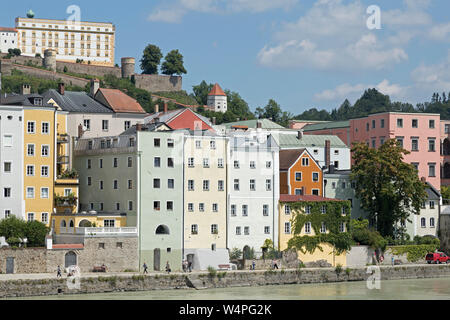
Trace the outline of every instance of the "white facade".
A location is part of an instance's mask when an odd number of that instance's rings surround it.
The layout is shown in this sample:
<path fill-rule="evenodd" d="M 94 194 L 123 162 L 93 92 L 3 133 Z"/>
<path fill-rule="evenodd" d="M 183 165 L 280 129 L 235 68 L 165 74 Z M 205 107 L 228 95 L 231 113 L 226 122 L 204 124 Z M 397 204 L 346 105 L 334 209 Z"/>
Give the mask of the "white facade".
<path fill-rule="evenodd" d="M 228 236 L 227 246 L 229 250 L 236 248 L 242 250 L 247 246 L 254 249 L 257 256 L 261 256 L 262 252 L 261 247 L 266 239 L 272 240 L 276 249 L 278 245 L 278 212 L 279 190 L 279 148 L 274 139 L 265 132 L 252 132 L 250 133 L 238 133 L 230 135 L 230 145 L 228 157 L 229 168 L 228 177 L 228 210 L 227 214 Z"/>
<path fill-rule="evenodd" d="M 0 106 L 0 192 L 0 219 L 13 215 L 19 218 L 25 219 L 24 215 L 23 184 L 23 156 L 24 152 L 23 148 L 24 144 L 23 137 L 23 107 L 18 107 Z"/>
<path fill-rule="evenodd" d="M 34 56 L 39 53 L 43 58 L 45 49 L 54 49 L 57 53 L 57 60 L 73 62 L 79 59 L 96 64 L 113 66 L 114 62 L 115 30 L 114 24 L 108 23 L 103 23 L 83 22 L 75 23 L 64 20 L 32 19 L 28 18 L 16 18 L 16 28 L 18 31 L 18 47 L 24 56 Z"/>
<path fill-rule="evenodd" d="M 351 155 L 349 147 L 330 147 L 330 164 L 335 166 L 335 169 L 342 170 L 351 170 Z M 308 151 L 314 158 L 319 164 L 321 168 L 325 167 L 326 165 L 325 147 L 306 146 L 308 147 L 305 147 Z"/>
<path fill-rule="evenodd" d="M 8 53 L 8 50 L 18 48 L 17 39 L 17 33 L 18 32 L 13 29 L 7 28 L 0 28 L 0 53 Z"/>
<path fill-rule="evenodd" d="M 416 236 L 423 236 L 428 235 L 437 236 L 438 229 L 439 209 L 439 200 L 433 199 L 427 199 L 424 203 L 420 211 L 420 215 L 411 215 L 410 218 L 412 222 L 411 223 L 407 222 L 406 225 L 407 232 L 412 239 Z"/>
<path fill-rule="evenodd" d="M 215 112 L 220 112 L 225 113 L 227 110 L 227 98 L 226 96 L 218 95 L 209 95 L 207 99 L 207 104 L 209 107 L 213 107 Z"/>

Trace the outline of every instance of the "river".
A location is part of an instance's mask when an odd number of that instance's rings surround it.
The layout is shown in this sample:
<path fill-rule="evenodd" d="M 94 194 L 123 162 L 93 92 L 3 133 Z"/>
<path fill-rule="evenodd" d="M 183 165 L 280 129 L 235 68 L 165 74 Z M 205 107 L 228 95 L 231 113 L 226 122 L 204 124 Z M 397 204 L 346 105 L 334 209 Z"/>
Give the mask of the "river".
<path fill-rule="evenodd" d="M 450 278 L 437 278 L 433 279 L 418 279 L 381 281 L 380 289 L 369 290 L 365 282 L 349 282 L 318 284 L 301 284 L 255 287 L 240 287 L 217 289 L 197 290 L 191 289 L 146 291 L 136 292 L 121 292 L 94 294 L 68 295 L 29 297 L 16 299 L 34 299 L 43 300 L 47 299 L 64 300 L 80 299 L 89 300 L 109 300 L 113 299 L 144 300 L 256 300 L 380 300 L 450 300 Z"/>

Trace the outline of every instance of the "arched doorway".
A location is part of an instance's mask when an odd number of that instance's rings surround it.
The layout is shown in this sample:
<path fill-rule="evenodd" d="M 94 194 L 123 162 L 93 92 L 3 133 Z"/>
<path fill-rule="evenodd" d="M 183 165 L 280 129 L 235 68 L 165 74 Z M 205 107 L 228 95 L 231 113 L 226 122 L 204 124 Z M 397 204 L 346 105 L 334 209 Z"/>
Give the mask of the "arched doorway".
<path fill-rule="evenodd" d="M 79 226 L 78 227 L 82 228 L 91 227 L 92 225 L 92 223 L 88 220 L 84 219 L 79 222 Z"/>
<path fill-rule="evenodd" d="M 73 265 L 77 265 L 77 256 L 75 252 L 71 251 L 70 251 L 65 254 L 65 268 L 66 268 Z"/>
<path fill-rule="evenodd" d="M 170 231 L 168 227 L 164 225 L 159 225 L 156 230 L 155 234 L 159 235 L 164 234 L 170 234 Z"/>
<path fill-rule="evenodd" d="M 444 174 L 443 178 L 446 179 L 450 179 L 450 163 L 448 162 L 444 164 L 444 168 L 443 172 Z"/>
<path fill-rule="evenodd" d="M 249 258 L 250 254 L 250 247 L 247 245 L 243 247 L 243 258 L 246 259 L 251 259 Z"/>
<path fill-rule="evenodd" d="M 161 249 L 158 248 L 154 249 L 154 271 L 160 271 L 160 250 Z"/>

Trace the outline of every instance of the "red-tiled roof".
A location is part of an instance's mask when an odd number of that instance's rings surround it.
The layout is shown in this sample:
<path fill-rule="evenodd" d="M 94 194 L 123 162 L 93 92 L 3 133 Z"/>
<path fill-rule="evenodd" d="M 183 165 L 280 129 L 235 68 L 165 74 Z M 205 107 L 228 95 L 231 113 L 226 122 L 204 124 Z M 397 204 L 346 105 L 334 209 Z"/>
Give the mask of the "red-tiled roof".
<path fill-rule="evenodd" d="M 281 194 L 280 197 L 280 202 L 297 202 L 308 201 L 312 202 L 312 201 L 316 202 L 333 201 L 344 201 L 344 200 L 328 198 L 323 197 L 314 195 L 291 195 Z"/>
<path fill-rule="evenodd" d="M 216 83 L 209 94 L 209 95 L 214 96 L 226 96 L 226 95 L 219 85 Z"/>
<path fill-rule="evenodd" d="M 230 128 L 248 129 L 248 126 L 240 125 L 234 125 Z"/>
<path fill-rule="evenodd" d="M 84 247 L 84 245 L 82 244 L 53 244 L 52 247 L 54 249 L 83 249 Z"/>
<path fill-rule="evenodd" d="M 117 89 L 109 89 L 101 88 L 97 91 L 102 94 L 105 99 L 110 107 L 112 108 L 114 112 L 123 113 L 146 113 L 139 103 L 134 99 Z"/>
<path fill-rule="evenodd" d="M 16 32 L 17 34 L 17 29 L 13 28 L 5 27 L 0 27 L 0 33 L 1 31 L 6 32 Z"/>

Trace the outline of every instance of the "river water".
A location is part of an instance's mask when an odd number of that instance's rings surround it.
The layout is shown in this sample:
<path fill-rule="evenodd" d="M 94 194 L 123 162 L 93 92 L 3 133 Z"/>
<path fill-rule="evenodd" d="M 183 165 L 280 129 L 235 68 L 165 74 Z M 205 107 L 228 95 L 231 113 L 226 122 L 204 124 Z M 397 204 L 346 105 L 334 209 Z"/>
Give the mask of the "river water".
<path fill-rule="evenodd" d="M 200 290 L 191 289 L 146 291 L 136 292 L 126 292 L 91 294 L 29 297 L 20 299 L 34 299 L 43 300 L 47 299 L 64 300 L 78 299 L 91 300 L 108 300 L 115 299 L 142 300 L 348 300 L 421 300 L 450 300 L 450 278 L 390 280 L 381 281 L 380 289 L 368 289 L 366 282 L 349 282 L 318 284 L 299 284 L 272 286 L 227 288 Z"/>

